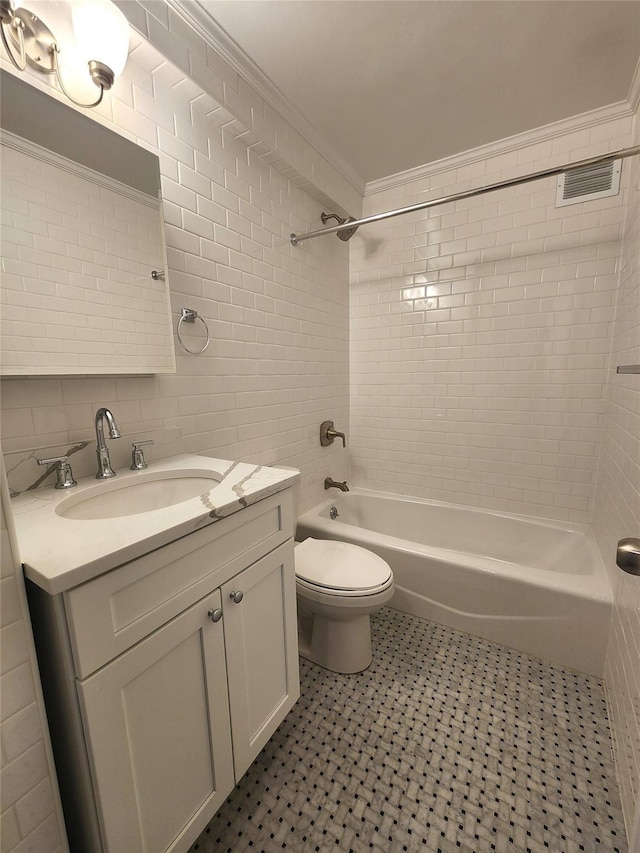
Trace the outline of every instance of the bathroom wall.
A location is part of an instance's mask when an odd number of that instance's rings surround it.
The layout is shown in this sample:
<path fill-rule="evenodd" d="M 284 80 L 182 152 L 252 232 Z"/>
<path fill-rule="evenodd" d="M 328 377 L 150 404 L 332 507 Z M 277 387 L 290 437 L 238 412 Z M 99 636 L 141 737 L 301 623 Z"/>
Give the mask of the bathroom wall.
<path fill-rule="evenodd" d="M 89 115 L 160 154 L 167 223 L 168 263 L 174 321 L 182 306 L 195 307 L 209 323 L 213 343 L 201 358 L 179 353 L 175 377 L 3 380 L 1 426 L 10 482 L 20 488 L 40 475 L 30 452 L 79 446 L 73 466 L 80 476 L 94 468 L 92 416 L 100 404 L 112 407 L 126 438 L 110 445 L 116 466 L 126 465 L 130 439 L 153 436 L 157 443 L 147 458 L 179 452 L 197 452 L 299 467 L 303 474 L 301 508 L 321 502 L 323 476 L 348 477 L 347 451 L 318 447 L 318 424 L 329 416 L 352 437 L 352 478 L 367 486 L 562 519 L 588 520 L 596 482 L 595 446 L 599 443 L 625 196 L 555 211 L 551 180 L 361 230 L 349 243 L 323 238 L 293 249 L 288 234 L 318 228 L 320 211 L 331 206 L 358 216 L 360 198 L 352 187 L 163 4 L 124 2 L 120 4 L 140 33 L 126 71 L 100 109 Z M 47 746 L 37 730 L 32 668 L 24 655 L 2 670 L 3 851 L 59 849 L 53 797 L 42 758 Z M 621 119 L 584 130 L 440 164 L 393 187 L 375 186 L 365 200 L 368 213 L 419 200 L 629 144 L 630 120 Z M 637 732 L 631 679 L 633 659 L 623 646 L 638 628 L 620 603 L 609 663 L 618 747 L 630 755 L 626 803 L 637 793 Z M 28 634 L 28 625 L 12 604 L 16 577 L 3 561 L 2 638 Z M 627 430 L 630 403 L 622 401 L 605 429 L 612 461 L 621 447 L 633 458 Z M 353 419 L 349 427 L 348 306 L 347 282 L 350 251 L 352 272 Z M 637 203 L 627 225 L 624 258 L 637 254 Z M 31 724 L 29 739 L 16 741 L 21 712 Z M 630 533 L 628 513 L 623 534 L 609 524 L 601 542 Z M 628 277 L 628 318 L 639 299 Z M 619 585 L 617 601 L 631 600 L 628 588 Z M 595 497 L 613 504 L 612 486 Z M 33 778 L 29 791 L 18 780 Z"/>
<path fill-rule="evenodd" d="M 110 443 L 116 468 L 128 464 L 131 440 L 151 435 L 156 441 L 147 459 L 187 451 L 301 468 L 300 507 L 309 507 L 324 499 L 323 477 L 348 478 L 347 453 L 341 446 L 319 447 L 319 424 L 329 417 L 348 432 L 348 247 L 339 240 L 319 241 L 293 249 L 288 234 L 319 228 L 321 210 L 331 208 L 358 214 L 361 197 L 350 185 L 163 4 L 120 4 L 145 38 L 133 34 L 133 50 L 125 72 L 99 109 L 86 114 L 160 155 L 174 326 L 181 307 L 194 307 L 208 321 L 212 342 L 204 356 L 192 357 L 178 351 L 175 376 L 4 379 L 0 420 L 9 483 L 22 489 L 42 476 L 33 457 L 37 451 L 74 448 L 74 472 L 81 477 L 95 471 L 93 416 L 98 406 L 109 405 L 119 422 L 124 438 Z M 55 815 L 55 785 L 45 764 L 46 742 L 36 704 L 37 683 L 29 646 L 30 628 L 16 602 L 22 583 L 3 547 L 2 612 L 2 843 L 3 853 L 33 850 L 43 853 L 64 849 Z M 64 101 L 45 81 L 27 71 L 22 77 Z M 201 340 L 196 329 L 185 332 L 192 349 Z M 1 66 L 14 74 L 4 58 Z"/>
<path fill-rule="evenodd" d="M 2 626 L 0 632 L 0 691 L 2 698 L 0 710 L 0 738 L 2 765 L 0 792 L 0 848 L 3 852 L 16 851 L 65 851 L 66 843 L 57 808 L 57 790 L 51 775 L 52 760 L 48 736 L 44 729 L 41 692 L 37 673 L 32 662 L 33 644 L 27 615 L 24 588 L 16 574 L 17 562 L 14 556 L 11 522 L 5 515 L 6 483 L 0 493 L 0 548 L 1 564 L 0 593 Z"/>
<path fill-rule="evenodd" d="M 636 811 L 636 833 L 640 831 L 640 653 L 640 578 L 623 573 L 615 564 L 616 543 L 619 539 L 630 536 L 640 537 L 640 376 L 615 374 L 616 364 L 640 364 L 640 158 L 633 158 L 629 172 L 629 189 L 620 268 L 620 278 L 613 329 L 611 359 L 593 521 L 593 528 L 610 575 L 614 596 L 614 610 L 605 669 L 607 701 L 614 737 L 618 778 L 630 842 L 629 849 L 635 850 L 631 833 L 635 805 Z M 634 140 L 640 145 L 640 115 L 636 114 Z M 635 842 L 640 846 L 640 834 L 636 834 Z"/>
<path fill-rule="evenodd" d="M 74 474 L 83 476 L 95 468 L 93 416 L 99 405 L 111 407 L 125 438 L 111 445 L 115 467 L 128 464 L 130 441 L 150 435 L 156 442 L 147 459 L 185 451 L 302 469 L 301 508 L 309 507 L 324 499 L 323 477 L 347 478 L 347 453 L 338 446 L 320 448 L 319 424 L 329 417 L 348 432 L 348 246 L 338 240 L 319 241 L 293 248 L 288 235 L 318 227 L 323 205 L 299 186 L 296 171 L 244 124 L 138 35 L 127 67 L 99 117 L 103 123 L 160 154 L 170 287 L 174 325 L 182 307 L 195 308 L 208 324 L 212 342 L 203 356 L 189 356 L 176 347 L 178 370 L 175 376 L 6 380 L 2 384 L 2 434 L 10 487 L 23 489 L 42 475 L 30 452 L 74 449 Z M 254 119 L 263 108 L 256 95 L 248 110 L 254 126 L 264 128 L 265 138 L 275 137 L 280 125 Z M 201 346 L 201 325 L 182 328 L 189 348 Z M 156 32 L 161 23 L 147 16 L 148 27 Z M 226 80 L 221 86 L 229 102 L 233 93 Z M 166 6 L 155 3 L 153 10 L 167 12 Z M 216 72 L 209 67 L 208 75 L 215 84 Z"/>
<path fill-rule="evenodd" d="M 592 511 L 614 302 L 626 194 L 556 209 L 554 177 L 370 225 L 351 239 L 351 369 L 352 411 L 351 479 L 358 485 L 399 493 L 561 520 L 588 522 Z M 561 125 L 518 137 L 367 186 L 365 214 L 394 209 L 624 147 L 630 143 L 630 115 L 577 127 Z"/>

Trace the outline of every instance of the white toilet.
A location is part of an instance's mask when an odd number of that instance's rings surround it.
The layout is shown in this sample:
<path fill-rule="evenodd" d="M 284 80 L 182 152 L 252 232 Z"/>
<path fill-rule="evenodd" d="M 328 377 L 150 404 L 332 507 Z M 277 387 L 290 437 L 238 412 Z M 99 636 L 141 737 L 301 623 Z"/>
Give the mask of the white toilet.
<path fill-rule="evenodd" d="M 362 547 L 334 540 L 320 540 L 309 538 L 295 546 L 296 582 L 298 608 L 299 652 L 301 656 L 332 671 L 343 673 L 355 673 L 366 669 L 372 658 L 369 614 L 375 612 L 391 599 L 395 587 L 391 568 L 382 558 Z"/>

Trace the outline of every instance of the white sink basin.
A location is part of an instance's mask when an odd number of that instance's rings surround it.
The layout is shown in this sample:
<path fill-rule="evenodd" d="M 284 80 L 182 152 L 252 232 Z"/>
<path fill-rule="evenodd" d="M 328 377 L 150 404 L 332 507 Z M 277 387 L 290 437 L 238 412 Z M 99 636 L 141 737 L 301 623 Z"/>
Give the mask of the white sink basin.
<path fill-rule="evenodd" d="M 215 473 L 207 470 L 179 469 L 178 470 L 145 472 L 119 480 L 115 479 L 101 482 L 63 500 L 55 508 L 56 514 L 64 518 L 78 520 L 96 520 L 122 517 L 149 512 L 175 505 L 207 493 L 222 481 Z"/>

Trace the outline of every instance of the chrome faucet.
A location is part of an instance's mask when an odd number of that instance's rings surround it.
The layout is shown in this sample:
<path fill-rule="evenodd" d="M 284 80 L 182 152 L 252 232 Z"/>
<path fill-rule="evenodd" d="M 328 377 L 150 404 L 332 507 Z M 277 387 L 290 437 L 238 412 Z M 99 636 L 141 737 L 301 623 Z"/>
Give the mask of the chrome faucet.
<path fill-rule="evenodd" d="M 329 477 L 326 477 L 324 482 L 324 486 L 325 490 L 331 488 L 337 488 L 344 492 L 348 492 L 349 488 L 346 481 L 338 482 Z"/>
<path fill-rule="evenodd" d="M 102 407 L 96 412 L 95 421 L 95 425 L 97 444 L 98 471 L 96 475 L 96 479 L 106 479 L 116 476 L 116 472 L 111 467 L 109 451 L 106 442 L 104 432 L 104 421 L 106 420 L 109 432 L 110 439 L 116 439 L 120 437 L 120 432 L 114 417 L 109 409 Z"/>

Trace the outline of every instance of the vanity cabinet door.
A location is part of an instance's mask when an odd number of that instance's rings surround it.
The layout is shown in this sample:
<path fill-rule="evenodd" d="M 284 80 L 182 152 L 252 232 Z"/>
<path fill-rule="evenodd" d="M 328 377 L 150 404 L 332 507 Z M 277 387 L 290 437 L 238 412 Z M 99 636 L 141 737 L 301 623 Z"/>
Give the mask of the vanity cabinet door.
<path fill-rule="evenodd" d="M 235 773 L 238 781 L 251 763 L 300 696 L 297 636 L 295 579 L 293 544 L 290 540 L 239 574 L 221 588 L 223 605 Z"/>
<path fill-rule="evenodd" d="M 226 671 L 223 620 L 214 623 L 208 613 L 222 607 L 218 589 L 78 685 L 79 694 L 105 853 L 156 853 L 188 849 L 234 786 Z"/>

